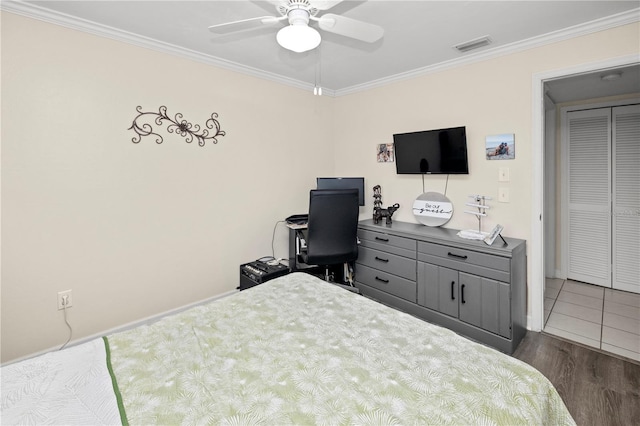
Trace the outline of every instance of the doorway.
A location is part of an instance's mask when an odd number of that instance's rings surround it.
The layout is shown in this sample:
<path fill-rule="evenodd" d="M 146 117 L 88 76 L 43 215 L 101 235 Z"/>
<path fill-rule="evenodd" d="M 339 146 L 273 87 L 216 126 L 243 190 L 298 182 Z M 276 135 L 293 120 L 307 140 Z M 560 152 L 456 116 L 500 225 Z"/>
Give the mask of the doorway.
<path fill-rule="evenodd" d="M 620 96 L 638 92 L 638 58 L 627 57 L 585 66 L 581 68 L 536 75 L 533 79 L 534 101 L 533 158 L 536 171 L 533 184 L 534 208 L 532 241 L 532 282 L 530 327 L 537 331 L 542 330 L 554 307 L 561 310 L 568 297 L 578 306 L 577 300 L 582 300 L 597 304 L 587 313 L 595 324 L 593 328 L 599 330 L 596 344 L 590 345 L 612 352 L 616 350 L 602 342 L 603 318 L 611 319 L 610 309 L 604 310 L 605 306 L 616 306 L 618 313 L 625 309 L 634 314 L 640 311 L 640 305 L 635 307 L 640 301 L 629 297 L 623 297 L 631 305 L 623 307 L 614 304 L 621 301 L 619 295 L 607 293 L 609 289 L 597 288 L 568 280 L 562 266 L 562 252 L 560 248 L 562 241 L 562 224 L 560 220 L 559 207 L 562 195 L 556 181 L 562 165 L 558 163 L 560 134 L 557 130 L 560 120 L 557 105 L 576 103 L 613 96 Z M 611 72 L 622 72 L 622 76 L 633 78 L 632 89 L 621 89 L 622 81 L 612 85 L 604 85 L 608 80 L 601 78 Z M 626 335 L 631 350 L 639 346 L 640 336 Z M 640 356 L 636 351 L 619 351 L 620 355 L 638 360 Z M 635 327 L 639 318 L 629 321 L 625 320 L 627 326 Z M 579 325 L 581 321 L 573 321 Z"/>

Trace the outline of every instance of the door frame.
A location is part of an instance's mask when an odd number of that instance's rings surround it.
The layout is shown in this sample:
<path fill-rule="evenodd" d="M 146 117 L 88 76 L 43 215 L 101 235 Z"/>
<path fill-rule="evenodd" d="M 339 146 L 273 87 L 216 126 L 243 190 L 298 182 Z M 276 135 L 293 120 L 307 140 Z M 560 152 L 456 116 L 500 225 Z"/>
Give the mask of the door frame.
<path fill-rule="evenodd" d="M 545 131 L 544 86 L 545 82 L 575 75 L 640 64 L 639 55 L 628 55 L 600 61 L 582 64 L 566 68 L 532 74 L 532 127 L 531 131 L 533 172 L 532 177 L 532 191 L 531 242 L 529 251 L 531 258 L 531 280 L 528 291 L 530 307 L 527 320 L 528 328 L 533 331 L 541 331 L 544 325 L 544 289 L 545 285 L 544 244 L 544 153 Z"/>

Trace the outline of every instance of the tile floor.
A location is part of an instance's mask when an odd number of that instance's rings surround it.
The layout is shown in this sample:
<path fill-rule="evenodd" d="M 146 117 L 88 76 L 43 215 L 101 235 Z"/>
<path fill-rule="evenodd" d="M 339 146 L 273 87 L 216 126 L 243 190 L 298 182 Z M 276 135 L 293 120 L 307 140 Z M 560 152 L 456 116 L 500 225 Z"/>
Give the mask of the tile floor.
<path fill-rule="evenodd" d="M 564 338 L 568 340 L 616 354 L 640 362 L 640 294 L 631 293 L 568 280 L 547 278 L 545 288 L 545 323 L 544 332 Z"/>

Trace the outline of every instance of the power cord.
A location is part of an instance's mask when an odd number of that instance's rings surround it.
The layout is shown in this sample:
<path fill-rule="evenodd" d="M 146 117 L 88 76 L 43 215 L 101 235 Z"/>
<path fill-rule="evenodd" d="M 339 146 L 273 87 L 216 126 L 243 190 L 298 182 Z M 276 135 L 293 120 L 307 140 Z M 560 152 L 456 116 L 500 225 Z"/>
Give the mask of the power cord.
<path fill-rule="evenodd" d="M 59 350 L 61 350 L 65 348 L 70 341 L 72 337 L 73 333 L 72 327 L 68 320 L 67 315 L 67 307 L 68 299 L 66 299 L 65 298 L 63 307 L 64 317 L 65 322 L 69 330 L 69 336 L 66 342 L 61 346 Z"/>
<path fill-rule="evenodd" d="M 446 196 L 448 184 L 449 176 L 451 175 L 447 174 L 446 182 L 445 187 L 444 195 Z"/>
<path fill-rule="evenodd" d="M 447 174 L 447 178 L 446 179 L 444 195 L 446 196 L 448 184 L 448 182 L 450 174 Z M 422 173 L 422 183 L 423 193 L 425 193 L 425 183 L 424 179 L 425 173 Z"/>
<path fill-rule="evenodd" d="M 272 259 L 276 259 L 275 256 L 275 247 L 274 249 L 275 234 L 278 224 L 287 222 L 284 220 L 279 220 L 281 221 L 277 221 L 274 226 L 272 236 L 272 241 L 271 245 L 272 249 Z"/>

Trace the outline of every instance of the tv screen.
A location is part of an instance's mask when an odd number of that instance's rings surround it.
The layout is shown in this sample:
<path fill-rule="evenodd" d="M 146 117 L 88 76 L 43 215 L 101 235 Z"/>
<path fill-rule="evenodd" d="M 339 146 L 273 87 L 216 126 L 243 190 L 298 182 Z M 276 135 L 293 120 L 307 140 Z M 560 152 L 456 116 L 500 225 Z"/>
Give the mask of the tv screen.
<path fill-rule="evenodd" d="M 364 177 L 317 177 L 317 189 L 358 189 L 359 199 L 359 206 L 365 206 L 364 195 Z"/>
<path fill-rule="evenodd" d="M 466 127 L 459 127 L 397 134 L 393 134 L 396 168 L 398 174 L 468 174 L 468 168 L 466 138 Z"/>

